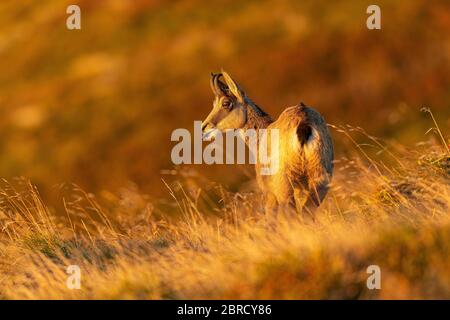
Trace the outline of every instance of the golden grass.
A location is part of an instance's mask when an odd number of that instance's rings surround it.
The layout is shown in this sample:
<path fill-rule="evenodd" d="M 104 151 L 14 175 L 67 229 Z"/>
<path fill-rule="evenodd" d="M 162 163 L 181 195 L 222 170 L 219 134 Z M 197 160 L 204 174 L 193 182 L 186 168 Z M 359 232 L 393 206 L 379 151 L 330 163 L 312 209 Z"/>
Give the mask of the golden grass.
<path fill-rule="evenodd" d="M 10 184 L 5 181 L 0 193 L 0 297 L 4 299 L 189 299 L 205 298 L 274 299 L 321 299 L 450 298 L 450 218 L 450 156 L 439 146 L 425 145 L 412 151 L 400 146 L 385 148 L 377 139 L 371 138 L 394 160 L 388 164 L 373 160 L 361 145 L 357 145 L 363 157 L 341 158 L 336 164 L 336 173 L 331 190 L 318 212 L 315 223 L 305 223 L 299 216 L 285 213 L 264 214 L 259 196 L 246 193 L 234 194 L 220 190 L 222 201 L 214 209 L 204 213 L 200 202 L 208 196 L 208 192 L 200 192 L 194 181 L 179 181 L 168 188 L 180 213 L 179 217 L 158 216 L 146 199 L 130 193 L 119 199 L 109 194 L 110 204 L 102 207 L 93 196 L 74 187 L 70 199 L 64 199 L 66 216 L 55 214 L 43 204 L 35 187 L 26 181 Z M 66 285 L 66 267 L 73 264 L 81 266 L 81 290 L 69 290 Z M 382 290 L 368 290 L 366 268 L 372 264 L 381 266 Z M 334 128 L 351 138 L 351 133 L 363 129 L 344 127 Z"/>

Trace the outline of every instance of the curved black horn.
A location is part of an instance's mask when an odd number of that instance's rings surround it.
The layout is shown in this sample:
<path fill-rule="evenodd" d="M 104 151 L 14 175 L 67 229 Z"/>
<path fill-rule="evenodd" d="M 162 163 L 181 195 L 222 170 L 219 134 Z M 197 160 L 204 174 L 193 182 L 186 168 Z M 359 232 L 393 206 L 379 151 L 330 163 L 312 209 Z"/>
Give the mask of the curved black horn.
<path fill-rule="evenodd" d="M 215 95 L 220 95 L 220 91 L 216 84 L 217 82 L 218 74 L 211 73 L 210 84 L 212 90 Z"/>
<path fill-rule="evenodd" d="M 220 82 L 220 77 L 224 76 L 221 74 L 223 73 L 219 73 L 214 75 L 213 82 L 215 89 L 218 95 L 227 95 L 227 92 L 228 88 L 221 80 Z"/>
<path fill-rule="evenodd" d="M 210 84 L 212 90 L 215 95 L 226 95 L 227 93 L 227 86 L 221 81 L 218 79 L 223 75 L 220 73 L 217 74 L 211 73 Z"/>

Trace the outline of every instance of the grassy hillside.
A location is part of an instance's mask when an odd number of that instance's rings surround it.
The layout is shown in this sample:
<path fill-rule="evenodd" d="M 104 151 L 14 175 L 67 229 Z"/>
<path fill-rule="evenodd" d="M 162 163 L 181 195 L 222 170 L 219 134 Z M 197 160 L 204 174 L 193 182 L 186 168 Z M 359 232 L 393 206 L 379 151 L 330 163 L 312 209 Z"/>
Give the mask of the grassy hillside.
<path fill-rule="evenodd" d="M 82 30 L 68 31 L 65 25 L 68 0 L 0 1 L 0 202 L 0 299 L 122 298 L 289 298 L 349 298 L 366 299 L 389 298 L 450 298 L 450 156 L 449 151 L 450 91 L 450 12 L 447 0 L 377 0 L 382 12 L 382 30 L 366 29 L 366 9 L 373 1 L 254 0 L 238 1 L 80 0 Z M 192 128 L 193 120 L 202 120 L 212 108 L 209 73 L 223 68 L 231 74 L 259 106 L 276 118 L 284 108 L 302 101 L 320 111 L 330 125 L 336 152 L 335 173 L 331 188 L 313 223 L 289 212 L 267 213 L 262 210 L 263 200 L 254 185 L 253 168 L 246 166 L 172 166 L 170 133 L 176 128 Z M 367 269 L 371 264 L 381 267 L 382 290 L 366 289 Z M 81 267 L 81 290 L 70 290 L 66 285 L 68 265 Z M 418 111 L 423 107 L 432 108 L 438 123 L 430 122 L 430 113 Z"/>
<path fill-rule="evenodd" d="M 0 226 L 2 230 L 0 241 L 0 296 L 5 299 L 33 298 L 58 299 L 62 298 L 101 299 L 156 298 L 179 299 L 206 298 L 281 299 L 325 299 L 348 298 L 367 299 L 390 298 L 450 298 L 450 222 L 448 214 L 450 205 L 450 155 L 439 146 L 422 145 L 411 152 L 400 146 L 383 148 L 397 163 L 389 166 L 363 155 L 339 160 L 340 166 L 327 200 L 320 208 L 315 222 L 304 222 L 301 216 L 284 212 L 269 214 L 263 212 L 258 195 L 247 193 L 236 194 L 217 189 L 222 201 L 210 212 L 198 210 L 212 193 L 204 190 L 191 178 L 168 187 L 179 212 L 178 217 L 158 216 L 153 210 L 153 205 L 137 194 L 125 194 L 99 199 L 76 188 L 71 190 L 64 214 L 55 215 L 48 210 L 33 186 L 25 181 L 5 184 L 2 188 Z M 79 265 L 81 269 L 81 290 L 69 290 L 66 285 L 67 278 L 66 269 L 68 265 Z M 381 269 L 381 290 L 368 290 L 366 268 L 377 264 Z M 352 130 L 338 128 L 342 133 L 351 136 Z"/>

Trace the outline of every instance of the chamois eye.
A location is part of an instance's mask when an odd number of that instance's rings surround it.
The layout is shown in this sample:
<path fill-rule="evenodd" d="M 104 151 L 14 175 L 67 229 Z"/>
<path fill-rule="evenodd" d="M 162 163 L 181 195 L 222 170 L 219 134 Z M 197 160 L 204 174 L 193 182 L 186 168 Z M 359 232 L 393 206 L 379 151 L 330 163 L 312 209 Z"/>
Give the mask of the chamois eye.
<path fill-rule="evenodd" d="M 233 108 L 231 107 L 233 106 L 231 101 L 229 100 L 223 100 L 222 103 L 222 107 L 229 110 L 229 109 Z"/>

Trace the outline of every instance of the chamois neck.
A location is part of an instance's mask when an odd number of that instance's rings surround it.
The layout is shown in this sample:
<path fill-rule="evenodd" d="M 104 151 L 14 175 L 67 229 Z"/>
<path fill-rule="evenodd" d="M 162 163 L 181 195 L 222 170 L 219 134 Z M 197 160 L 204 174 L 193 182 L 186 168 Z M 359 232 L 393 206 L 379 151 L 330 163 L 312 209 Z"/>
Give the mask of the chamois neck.
<path fill-rule="evenodd" d="M 245 126 L 244 129 L 264 129 L 268 127 L 273 121 L 269 115 L 260 108 L 257 105 L 247 98 L 247 121 Z"/>

